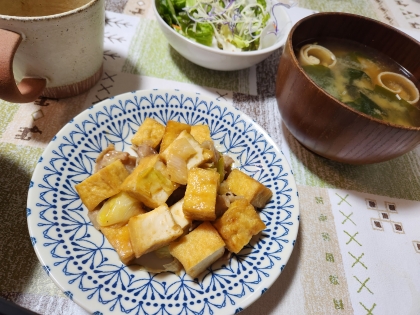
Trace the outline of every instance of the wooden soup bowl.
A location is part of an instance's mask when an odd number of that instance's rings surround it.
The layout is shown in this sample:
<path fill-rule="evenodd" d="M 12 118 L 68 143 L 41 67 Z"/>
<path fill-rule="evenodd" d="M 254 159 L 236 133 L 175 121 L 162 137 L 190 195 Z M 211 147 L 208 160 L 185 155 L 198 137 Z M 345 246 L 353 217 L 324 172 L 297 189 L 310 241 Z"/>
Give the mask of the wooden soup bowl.
<path fill-rule="evenodd" d="M 403 127 L 384 122 L 357 111 L 337 100 L 325 92 L 312 81 L 299 64 L 294 49 L 303 42 L 323 37 L 329 37 L 353 40 L 375 49 L 389 56 L 414 75 L 415 79 L 420 80 L 420 43 L 396 29 L 383 23 L 357 15 L 342 13 L 321 13 L 312 15 L 301 20 L 294 26 L 289 34 L 279 65 L 276 82 L 276 97 L 281 115 L 285 125 L 296 139 L 307 148 L 317 154 L 332 160 L 352 164 L 365 164 L 381 162 L 397 157 L 415 148 L 420 142 L 420 127 Z"/>

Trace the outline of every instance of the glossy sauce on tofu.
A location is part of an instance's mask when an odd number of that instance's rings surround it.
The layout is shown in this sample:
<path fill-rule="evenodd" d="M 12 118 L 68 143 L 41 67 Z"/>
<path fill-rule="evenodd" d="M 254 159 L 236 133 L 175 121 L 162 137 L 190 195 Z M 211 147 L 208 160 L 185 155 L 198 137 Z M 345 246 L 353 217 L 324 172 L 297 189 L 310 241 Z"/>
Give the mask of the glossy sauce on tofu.
<path fill-rule="evenodd" d="M 106 194 L 88 195 L 87 201 L 93 198 L 94 202 L 88 203 L 89 217 L 97 228 L 101 231 L 115 250 L 124 264 L 142 264 L 148 271 L 155 272 L 171 271 L 180 273 L 181 267 L 194 279 L 213 263 L 222 257 L 226 249 L 237 254 L 252 238 L 266 227 L 255 208 L 263 208 L 272 196 L 272 191 L 239 169 L 231 169 L 234 159 L 217 151 L 210 135 L 209 127 L 205 125 L 193 126 L 170 120 L 166 126 L 148 117 L 133 137 L 134 153 L 139 146 L 146 155 L 139 157 L 127 156 L 127 153 L 114 151 L 113 145 L 104 150 L 97 159 L 97 172 L 80 184 L 85 191 L 92 187 L 107 187 L 107 183 L 114 181 L 101 175 L 115 163 L 124 174 L 118 176 L 112 191 Z M 142 261 L 145 257 L 152 254 L 166 259 L 166 265 L 151 267 Z M 136 166 L 129 170 L 124 166 L 123 161 L 131 161 L 137 159 Z M 149 146 L 150 150 L 144 150 L 144 146 Z M 84 204 L 84 196 L 80 195 Z"/>

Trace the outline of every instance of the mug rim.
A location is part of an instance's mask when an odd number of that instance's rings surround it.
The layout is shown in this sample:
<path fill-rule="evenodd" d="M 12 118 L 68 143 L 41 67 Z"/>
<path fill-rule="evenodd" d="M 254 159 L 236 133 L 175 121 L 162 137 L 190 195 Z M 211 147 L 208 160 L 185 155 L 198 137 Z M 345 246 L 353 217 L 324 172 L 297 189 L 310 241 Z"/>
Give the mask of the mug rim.
<path fill-rule="evenodd" d="M 26 17 L 0 14 L 0 20 L 4 20 L 25 21 L 42 21 L 51 20 L 55 19 L 72 15 L 84 10 L 92 6 L 96 3 L 100 1 L 101 0 L 91 0 L 89 1 L 83 5 L 78 7 L 71 10 L 60 13 L 49 15 L 32 16 Z"/>

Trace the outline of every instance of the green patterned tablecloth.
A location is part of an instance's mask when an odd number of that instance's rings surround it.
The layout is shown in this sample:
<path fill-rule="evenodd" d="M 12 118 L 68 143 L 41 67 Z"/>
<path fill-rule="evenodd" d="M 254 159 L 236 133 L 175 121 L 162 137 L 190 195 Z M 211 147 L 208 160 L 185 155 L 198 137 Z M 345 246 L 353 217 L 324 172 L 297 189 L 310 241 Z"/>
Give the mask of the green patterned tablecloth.
<path fill-rule="evenodd" d="M 261 298 L 241 313 L 248 314 L 420 314 L 420 148 L 391 161 L 367 166 L 352 166 L 333 162 L 314 155 L 301 146 L 282 125 L 274 96 L 276 72 L 281 52 L 277 51 L 266 60 L 254 67 L 242 71 L 220 72 L 205 69 L 188 62 L 168 45 L 153 16 L 150 0 L 108 0 L 104 57 L 105 65 L 103 78 L 91 91 L 77 97 L 62 100 L 41 98 L 30 104 L 19 105 L 0 101 L 0 286 L 0 296 L 41 314 L 87 314 L 84 310 L 69 299 L 52 281 L 44 271 L 35 254 L 28 233 L 26 218 L 26 200 L 31 177 L 38 160 L 49 141 L 70 119 L 91 105 L 108 97 L 140 88 L 167 87 L 223 93 L 234 105 L 257 121 L 281 147 L 294 172 L 299 191 L 301 215 L 300 231 L 294 251 L 285 269 L 277 281 Z M 314 11 L 339 11 L 364 15 L 390 24 L 420 36 L 420 0 L 298 0 L 298 6 L 309 10 L 292 9 L 295 20 Z"/>

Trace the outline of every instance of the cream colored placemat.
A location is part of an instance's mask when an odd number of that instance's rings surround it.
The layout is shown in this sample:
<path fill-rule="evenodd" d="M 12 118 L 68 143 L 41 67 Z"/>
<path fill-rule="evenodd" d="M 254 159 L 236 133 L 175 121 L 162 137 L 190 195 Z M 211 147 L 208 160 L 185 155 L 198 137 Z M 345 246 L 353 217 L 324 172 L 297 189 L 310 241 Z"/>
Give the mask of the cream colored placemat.
<path fill-rule="evenodd" d="M 341 243 L 339 224 L 334 227 L 332 218 L 336 215 L 333 200 L 329 194 L 332 187 L 377 194 L 376 199 L 381 200 L 382 196 L 415 200 L 420 200 L 418 150 L 392 161 L 373 166 L 359 167 L 343 166 L 315 156 L 297 144 L 283 128 L 274 97 L 275 82 L 274 77 L 279 57 L 277 53 L 247 73 L 248 77 L 229 82 L 230 91 L 224 86 L 206 87 L 203 91 L 231 101 L 265 128 L 279 145 L 286 141 L 286 155 L 294 170 L 302 200 L 302 224 L 296 247 L 284 272 L 271 289 L 264 294 L 259 301 L 246 310 L 244 314 L 309 314 L 336 312 L 346 314 L 361 310 L 361 302 L 366 308 L 361 314 L 380 309 L 379 300 L 363 301 L 352 297 L 357 291 L 357 280 L 351 275 L 344 276 L 349 265 Z M 64 295 L 45 273 L 36 257 L 29 239 L 26 222 L 26 196 L 32 173 L 38 159 L 48 142 L 65 123 L 87 107 L 107 97 L 140 87 L 149 88 L 155 85 L 167 86 L 173 84 L 185 90 L 203 82 L 191 76 L 183 77 L 181 71 L 172 68 L 170 75 L 162 74 L 162 65 L 157 69 L 148 69 L 135 47 L 142 47 L 143 40 L 148 40 L 147 34 L 137 33 L 139 25 L 155 27 L 154 23 L 140 20 L 139 16 L 153 21 L 149 2 L 134 0 L 114 0 L 107 3 L 108 10 L 127 13 L 123 15 L 108 12 L 107 17 L 104 59 L 105 63 L 104 74 L 97 86 L 87 93 L 71 99 L 63 100 L 40 98 L 34 104 L 19 105 L 1 102 L 0 139 L 0 208 L 2 215 L 0 226 L 0 256 L 2 263 L 0 270 L 0 295 L 42 314 L 86 314 L 83 310 Z M 418 28 L 418 1 L 373 0 L 369 1 L 302 1 L 298 3 L 313 10 L 336 10 L 357 13 L 386 21 L 392 12 L 390 23 L 402 27 Z M 325 296 L 318 296 L 321 300 L 313 298 L 321 288 L 327 288 Z M 306 11 L 296 11 L 294 17 L 306 15 Z M 366 280 L 362 275 L 354 274 L 362 283 Z M 166 62 L 171 54 L 166 45 Z M 364 286 L 360 292 L 370 297 Z M 130 59 L 127 63 L 126 54 L 129 50 Z M 224 83 L 233 77 L 223 77 Z M 351 252 L 356 257 L 362 253 Z M 373 279 L 364 284 L 374 284 Z M 417 243 L 410 243 L 414 250 Z"/>

